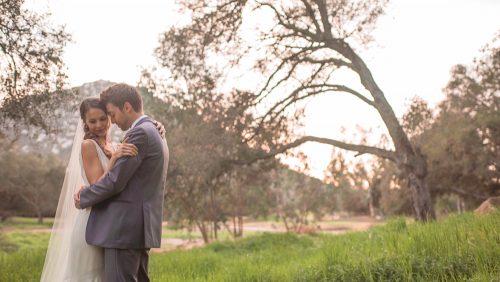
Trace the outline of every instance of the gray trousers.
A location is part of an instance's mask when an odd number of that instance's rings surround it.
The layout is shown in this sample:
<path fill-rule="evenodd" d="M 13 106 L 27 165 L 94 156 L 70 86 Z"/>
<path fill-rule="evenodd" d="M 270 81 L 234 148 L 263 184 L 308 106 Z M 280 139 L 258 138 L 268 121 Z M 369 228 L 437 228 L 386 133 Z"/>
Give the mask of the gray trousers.
<path fill-rule="evenodd" d="M 148 263 L 149 257 L 148 250 L 144 249 L 109 249 L 105 248 L 104 254 L 105 282 L 149 282 L 148 271 Z"/>

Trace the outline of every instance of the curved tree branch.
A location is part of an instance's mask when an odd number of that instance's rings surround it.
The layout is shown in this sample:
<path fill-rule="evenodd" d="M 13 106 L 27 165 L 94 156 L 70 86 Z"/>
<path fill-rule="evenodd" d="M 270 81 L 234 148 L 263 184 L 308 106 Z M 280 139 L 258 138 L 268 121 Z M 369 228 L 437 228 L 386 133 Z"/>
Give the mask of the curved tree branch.
<path fill-rule="evenodd" d="M 309 0 L 301 0 L 303 3 L 306 9 L 307 13 L 309 17 L 313 23 L 316 29 L 317 34 L 318 33 L 322 33 L 322 31 L 320 27 L 314 11 L 311 5 L 308 1 Z"/>
<path fill-rule="evenodd" d="M 273 119 L 283 112 L 286 108 L 295 103 L 301 100 L 317 95 L 328 92 L 343 92 L 351 94 L 358 98 L 370 106 L 376 108 L 376 104 L 372 101 L 367 98 L 360 93 L 348 87 L 343 85 L 329 84 L 317 84 L 315 85 L 303 85 L 294 90 L 290 95 L 281 100 L 277 102 L 261 117 L 258 125 L 253 134 L 246 138 L 245 138 L 244 142 L 247 142 L 255 137 L 260 131 L 267 117 L 272 116 L 271 119 Z M 299 93 L 305 90 L 315 89 L 319 88 L 319 90 L 314 90 L 302 96 L 299 96 Z M 275 112 L 278 107 L 280 109 Z"/>
<path fill-rule="evenodd" d="M 327 39 L 332 39 L 333 37 L 331 31 L 332 27 L 329 21 L 328 16 L 328 12 L 326 6 L 326 4 L 324 0 L 314 0 L 317 6 L 320 13 L 321 21 L 323 25 L 323 34 L 326 40 Z"/>
<path fill-rule="evenodd" d="M 309 52 L 313 52 L 325 47 L 323 46 L 316 46 L 312 45 L 306 48 L 303 48 L 299 51 L 293 54 L 282 59 L 281 62 L 271 74 L 262 88 L 257 94 L 256 96 L 259 97 L 265 92 L 264 97 L 261 97 L 258 102 L 265 98 L 265 97 L 282 83 L 286 81 L 290 78 L 293 73 L 295 69 L 301 62 L 300 56 Z M 267 88 L 270 86 L 273 79 L 284 66 L 290 62 L 294 62 L 292 67 L 284 77 L 277 82 L 269 89 Z"/>
<path fill-rule="evenodd" d="M 309 30 L 301 28 L 288 22 L 285 22 L 284 16 L 280 14 L 280 12 L 272 5 L 268 3 L 264 3 L 257 1 L 258 4 L 263 7 L 268 7 L 273 10 L 279 23 L 284 27 L 293 31 L 300 35 L 304 36 L 304 37 L 312 39 L 314 41 L 319 42 L 320 36 L 320 34 L 314 33 Z"/>
<path fill-rule="evenodd" d="M 294 90 L 289 96 L 280 101 L 275 103 L 271 109 L 261 118 L 265 119 L 269 115 L 277 108 L 281 105 L 289 101 L 278 113 L 282 112 L 285 108 L 297 101 L 312 96 L 330 91 L 335 92 L 345 92 L 353 95 L 361 100 L 370 106 L 377 108 L 373 101 L 370 100 L 364 96 L 360 93 L 348 87 L 343 85 L 331 84 L 313 84 L 311 85 L 303 85 Z M 303 96 L 298 96 L 299 93 L 305 90 L 314 89 L 319 89 L 319 90 L 314 91 L 307 94 Z"/>
<path fill-rule="evenodd" d="M 332 139 L 313 136 L 304 136 L 288 144 L 280 146 L 279 148 L 273 149 L 269 152 L 265 153 L 258 153 L 254 157 L 243 160 L 231 160 L 230 162 L 234 164 L 243 165 L 250 164 L 258 160 L 267 159 L 271 158 L 288 150 L 295 147 L 307 142 L 314 142 L 331 145 L 346 150 L 358 152 L 357 156 L 358 155 L 367 154 L 372 154 L 380 157 L 386 159 L 396 162 L 396 153 L 392 151 L 370 146 L 353 144 L 348 143 Z"/>

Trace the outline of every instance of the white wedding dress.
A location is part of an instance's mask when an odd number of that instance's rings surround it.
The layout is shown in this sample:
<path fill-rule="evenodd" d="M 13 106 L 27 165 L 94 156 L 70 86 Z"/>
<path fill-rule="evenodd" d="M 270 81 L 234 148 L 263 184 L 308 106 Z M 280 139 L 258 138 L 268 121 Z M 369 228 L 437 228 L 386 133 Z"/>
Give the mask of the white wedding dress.
<path fill-rule="evenodd" d="M 104 257 L 102 249 L 87 244 L 85 240 L 85 234 L 87 222 L 90 214 L 90 208 L 82 210 L 76 209 L 73 202 L 73 194 L 83 185 L 89 185 L 82 163 L 81 148 L 81 144 L 83 140 L 83 134 L 81 121 L 76 131 L 70 160 L 67 168 L 64 183 L 61 192 L 44 265 L 41 278 L 43 282 L 104 282 Z M 95 141 L 92 140 L 96 148 L 98 156 L 104 170 L 107 168 L 109 161 L 105 154 Z"/>

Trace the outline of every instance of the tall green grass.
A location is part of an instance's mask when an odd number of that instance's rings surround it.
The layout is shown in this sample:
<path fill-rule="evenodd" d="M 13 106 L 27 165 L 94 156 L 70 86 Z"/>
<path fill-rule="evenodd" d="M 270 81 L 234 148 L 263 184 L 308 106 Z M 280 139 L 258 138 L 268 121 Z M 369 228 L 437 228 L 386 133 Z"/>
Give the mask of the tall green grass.
<path fill-rule="evenodd" d="M 485 217 L 480 217 L 470 214 L 455 216 L 443 221 L 426 224 L 409 224 L 402 218 L 391 221 L 385 226 L 375 228 L 367 232 L 354 233 L 338 236 L 298 236 L 290 234 L 268 234 L 243 240 L 235 243 L 230 242 L 213 244 L 205 248 L 186 252 L 179 251 L 160 256 L 152 257 L 151 273 L 154 280 L 159 281 L 493 281 L 500 276 L 500 214 L 496 213 Z"/>
<path fill-rule="evenodd" d="M 45 257 L 46 250 L 50 235 L 46 233 L 24 233 L 12 232 L 14 233 L 0 234 L 0 281 L 4 282 L 31 281 L 39 281 Z"/>
<path fill-rule="evenodd" d="M 466 214 L 427 224 L 413 223 L 409 224 L 402 218 L 392 220 L 384 226 L 380 226 L 368 231 L 335 236 L 331 235 L 299 236 L 292 234 L 266 234 L 250 237 L 234 242 L 229 241 L 211 244 L 205 247 L 188 251 L 176 251 L 163 254 L 152 254 L 150 261 L 150 276 L 153 281 L 499 281 L 500 273 L 500 212 L 484 216 L 477 216 L 473 214 Z M 37 281 L 43 264 L 44 249 L 23 247 L 9 253 L 0 251 L 0 281 Z M 11 237 L 3 241 L 13 242 Z"/>

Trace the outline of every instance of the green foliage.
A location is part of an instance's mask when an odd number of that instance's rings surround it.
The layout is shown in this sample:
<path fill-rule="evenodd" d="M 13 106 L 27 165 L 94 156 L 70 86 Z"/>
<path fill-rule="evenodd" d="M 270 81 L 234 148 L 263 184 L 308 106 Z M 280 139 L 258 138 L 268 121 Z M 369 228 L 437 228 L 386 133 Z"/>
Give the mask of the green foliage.
<path fill-rule="evenodd" d="M 19 249 L 18 245 L 14 243 L 7 240 L 5 235 L 0 233 L 0 252 L 11 253 L 16 251 Z"/>
<path fill-rule="evenodd" d="M 39 281 L 42 270 L 50 234 L 46 233 L 27 233 L 13 232 L 15 233 L 0 234 L 0 281 L 11 281 L 15 282 L 34 281 Z M 6 251 L 3 247 L 7 245 L 11 247 Z"/>
<path fill-rule="evenodd" d="M 368 231 L 337 235 L 300 236 L 288 233 L 282 234 L 265 234 L 236 241 L 221 242 L 188 251 L 175 251 L 163 254 L 152 254 L 150 261 L 150 275 L 153 281 L 365 281 L 495 281 L 500 275 L 500 212 L 484 216 L 480 216 L 470 213 L 452 216 L 445 220 L 425 224 L 408 222 L 406 218 L 397 218 L 388 222 L 385 226 L 380 226 Z M 37 281 L 43 265 L 45 250 L 40 247 L 48 242 L 48 235 L 14 233 L 1 240 L 20 246 L 19 250 L 10 253 L 0 252 L 0 281 Z"/>
<path fill-rule="evenodd" d="M 325 197 L 325 212 L 331 214 L 338 212 L 347 212 L 355 214 L 368 214 L 369 202 L 369 191 L 366 186 L 371 186 L 371 181 L 365 168 L 366 164 L 360 163 L 349 163 L 345 158 L 343 153 L 333 151 L 332 158 L 325 172 L 325 180 L 330 186 Z"/>
<path fill-rule="evenodd" d="M 171 153 L 169 168 L 166 198 L 167 216 L 168 220 L 180 225 L 188 225 L 195 224 L 199 227 L 206 241 L 213 234 L 210 228 L 214 223 L 218 224 L 226 220 L 226 215 L 222 209 L 226 206 L 232 207 L 231 203 L 224 203 L 220 191 L 228 179 L 227 174 L 231 173 L 231 167 L 227 165 L 228 160 L 237 158 L 246 148 L 240 144 L 238 136 L 224 127 L 224 122 L 216 119 L 221 117 L 213 112 L 204 116 L 200 115 L 196 109 L 175 107 L 163 100 L 154 97 L 143 89 L 142 93 L 145 98 L 145 107 L 147 112 L 151 109 L 152 114 L 166 125 L 168 141 Z M 218 110 L 225 111 L 222 107 Z"/>
<path fill-rule="evenodd" d="M 280 166 L 272 171 L 268 187 L 268 194 L 272 199 L 272 204 L 269 210 L 284 222 L 286 229 L 292 231 L 299 231 L 305 225 L 310 224 L 310 216 L 313 215 L 315 220 L 320 220 L 325 213 L 328 203 L 327 198 L 332 196 L 328 194 L 328 186 L 318 179 L 308 176 L 284 166 Z"/>
<path fill-rule="evenodd" d="M 496 37 L 490 46 L 485 48 L 479 59 L 470 67 L 459 65 L 453 67 L 450 80 L 444 91 L 446 99 L 438 105 L 439 113 L 430 127 L 416 138 L 417 142 L 428 157 L 429 171 L 428 179 L 434 195 L 455 194 L 466 200 L 469 208 L 474 208 L 489 196 L 500 195 L 500 170 L 498 161 L 500 157 L 500 91 L 499 73 L 500 67 L 500 49 L 494 42 L 498 43 L 500 37 Z"/>
<path fill-rule="evenodd" d="M 175 252 L 169 255 L 152 257 L 152 264 L 158 266 L 158 272 L 151 272 L 160 282 L 162 277 L 171 281 L 230 281 L 236 277 L 241 281 L 466 281 L 475 277 L 493 277 L 500 273 L 500 264 L 494 259 L 500 255 L 500 243 L 498 239 L 500 228 L 500 213 L 481 218 L 471 214 L 455 216 L 445 221 L 428 224 L 408 224 L 404 218 L 399 218 L 389 222 L 386 226 L 376 228 L 367 232 L 335 236 L 301 237 L 289 234 L 268 234 L 239 241 L 213 244 L 205 248 L 189 252 Z"/>
<path fill-rule="evenodd" d="M 44 215 L 48 215 L 53 216 L 59 196 L 59 192 L 64 178 L 64 168 L 60 160 L 51 155 L 44 155 L 32 153 L 24 153 L 18 150 L 0 152 L 0 179 L 2 179 L 0 186 L 0 194 L 7 199 L 0 203 L 0 215 L 3 219 L 13 214 L 38 216 L 41 221 Z"/>
<path fill-rule="evenodd" d="M 14 232 L 10 232 L 4 235 L 5 241 L 16 246 L 19 251 L 28 250 L 30 251 L 35 250 L 43 250 L 47 248 L 48 242 L 50 237 L 50 233 L 43 232 L 39 233 L 33 232 L 21 232 L 18 231 Z"/>
<path fill-rule="evenodd" d="M 396 166 L 388 161 L 383 164 L 383 169 L 380 173 L 381 177 L 381 198 L 380 203 L 381 209 L 385 215 L 389 216 L 406 215 L 411 215 L 413 211 L 411 203 L 411 197 L 404 182 L 399 176 L 398 170 Z"/>
<path fill-rule="evenodd" d="M 276 234 L 265 233 L 262 235 L 257 237 L 253 237 L 243 240 L 235 242 L 216 242 L 206 247 L 215 253 L 246 254 L 255 252 L 259 252 L 271 249 L 278 250 L 285 249 L 291 246 L 301 249 L 307 249 L 313 247 L 314 245 L 313 241 L 309 238 L 305 237 L 300 237 L 292 233 Z"/>
<path fill-rule="evenodd" d="M 426 171 L 426 164 L 421 155 L 417 153 L 387 100 L 358 53 L 360 47 L 373 40 L 370 30 L 375 27 L 377 19 L 383 14 L 388 1 L 372 1 L 365 3 L 354 1 L 292 1 L 284 6 L 278 1 L 245 1 L 223 0 L 200 2 L 196 0 L 179 0 L 181 11 L 192 19 L 185 25 L 172 27 L 162 35 L 160 46 L 156 51 L 157 59 L 163 70 L 172 74 L 173 79 L 151 79 L 154 74 L 147 74 L 151 85 L 160 85 L 173 95 L 188 97 L 190 106 L 204 100 L 207 92 L 224 91 L 229 95 L 251 92 L 250 103 L 243 103 L 254 118 L 243 124 L 242 137 L 251 146 L 267 152 L 271 155 L 281 153 L 306 142 L 317 142 L 332 145 L 361 154 L 373 154 L 396 162 L 407 178 L 418 179 L 412 182 L 413 196 L 422 220 L 429 216 L 434 217 L 431 201 L 422 171 Z M 354 97 L 380 113 L 395 149 L 368 146 L 363 140 L 355 143 L 303 135 L 301 129 L 306 106 L 309 101 L 331 92 L 340 92 Z M 360 94 L 358 85 L 352 88 L 334 74 L 341 69 L 359 77 L 362 88 L 368 96 Z M 256 23 L 243 24 L 245 18 L 260 18 L 268 19 L 265 24 Z M 255 82 L 248 85 L 233 82 L 238 80 Z M 360 193 L 356 193 L 353 202 L 360 202 Z"/>
<path fill-rule="evenodd" d="M 201 232 L 205 241 L 216 239 L 217 233 L 224 227 L 232 230 L 235 237 L 242 236 L 242 221 L 244 216 L 266 216 L 276 213 L 292 219 L 296 222 L 304 222 L 302 218 L 312 212 L 319 214 L 322 206 L 317 203 L 324 198 L 317 191 L 321 192 L 321 182 L 299 173 L 293 172 L 289 168 L 277 167 L 277 160 L 264 160 L 243 165 L 235 165 L 234 162 L 250 159 L 258 152 L 242 141 L 244 124 L 252 117 L 247 113 L 248 93 L 234 93 L 228 97 L 212 92 L 197 97 L 196 104 L 187 96 L 173 98 L 168 96 L 163 98 L 155 97 L 147 88 L 141 88 L 145 111 L 165 124 L 171 156 L 167 181 L 166 206 L 166 217 L 169 222 L 186 227 L 196 226 Z"/>
<path fill-rule="evenodd" d="M 445 99 L 434 109 L 429 108 L 426 102 L 417 97 L 412 102 L 407 112 L 403 117 L 403 125 L 417 148 L 426 156 L 428 169 L 426 178 L 432 195 L 435 199 L 436 207 L 443 213 L 453 210 L 474 209 L 483 201 L 489 197 L 500 195 L 500 172 L 498 160 L 500 159 L 500 72 L 500 50 L 498 43 L 500 39 L 499 33 L 488 46 L 483 49 L 480 55 L 471 66 L 457 65 L 452 68 L 449 81 L 444 89 Z M 382 202 L 391 202 L 387 205 L 392 210 L 401 203 L 408 203 L 406 193 L 397 193 L 400 191 L 391 191 L 385 195 L 390 195 L 392 199 L 382 199 Z M 398 179 L 400 173 L 394 168 L 387 166 L 385 173 L 394 175 Z M 406 190 L 407 184 L 403 181 L 398 181 L 398 186 Z"/>
<path fill-rule="evenodd" d="M 59 100 L 53 98 L 59 96 L 53 92 L 58 92 L 62 89 L 66 76 L 62 59 L 63 50 L 70 37 L 61 26 L 54 26 L 49 22 L 47 13 L 42 15 L 24 9 L 23 0 L 1 0 L 0 5 L 0 64 L 2 68 L 0 75 L 0 124 L 5 125 L 11 122 L 22 122 L 28 125 L 33 125 L 48 129 L 48 122 L 54 115 L 54 110 L 57 109 Z"/>

